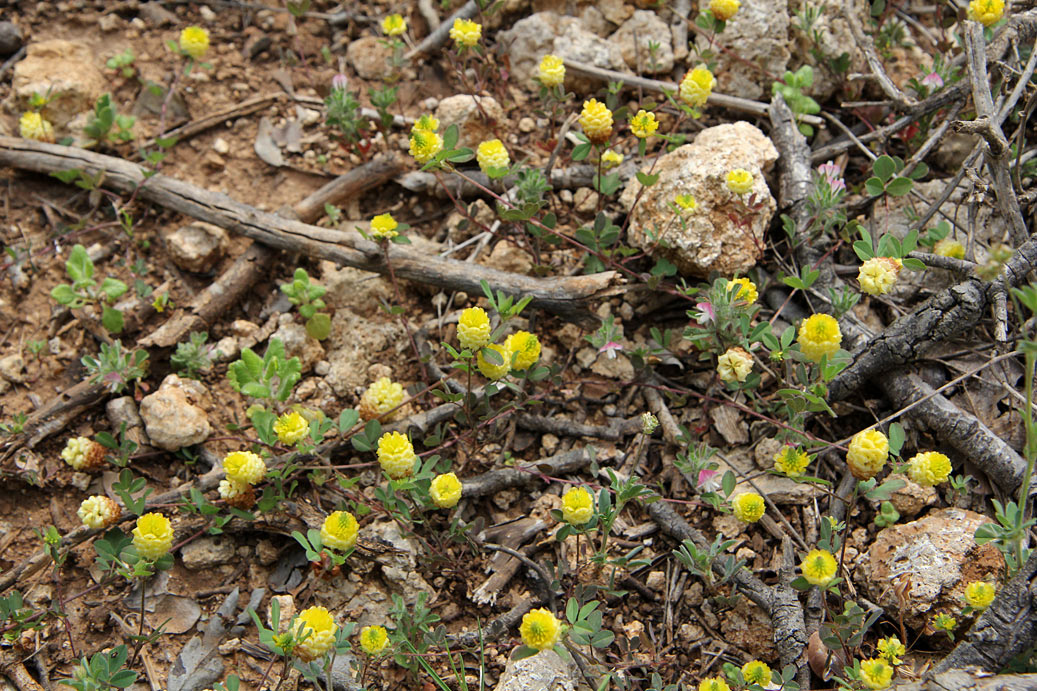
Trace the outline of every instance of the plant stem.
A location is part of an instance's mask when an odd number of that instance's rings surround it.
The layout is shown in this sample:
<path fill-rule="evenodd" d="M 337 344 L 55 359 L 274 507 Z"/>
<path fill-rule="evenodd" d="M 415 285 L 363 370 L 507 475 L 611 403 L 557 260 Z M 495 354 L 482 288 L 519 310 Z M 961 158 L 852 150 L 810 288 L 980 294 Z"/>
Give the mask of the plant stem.
<path fill-rule="evenodd" d="M 141 595 L 139 619 L 140 619 L 137 640 L 135 644 L 133 655 L 130 661 L 130 667 L 135 662 L 143 644 L 143 638 L 145 607 L 146 580 L 142 577 L 140 580 Z"/>
<path fill-rule="evenodd" d="M 1017 525 L 1015 544 L 1017 563 L 1017 568 L 1021 568 L 1023 564 L 1023 543 L 1028 533 L 1025 529 L 1026 523 L 1030 485 L 1036 458 L 1037 442 L 1034 438 L 1034 432 L 1032 407 L 1033 401 L 1033 382 L 1037 360 L 1037 353 L 1030 349 L 1026 349 L 1025 356 L 1025 414 L 1026 444 L 1024 449 L 1027 463 L 1026 470 L 1021 483 L 1019 494 L 1019 521 Z"/>

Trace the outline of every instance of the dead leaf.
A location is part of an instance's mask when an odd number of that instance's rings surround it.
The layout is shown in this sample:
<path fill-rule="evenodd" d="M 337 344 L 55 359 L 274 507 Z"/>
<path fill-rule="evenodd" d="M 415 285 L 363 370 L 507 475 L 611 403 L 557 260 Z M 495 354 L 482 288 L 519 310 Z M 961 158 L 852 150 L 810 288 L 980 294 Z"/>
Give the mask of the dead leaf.
<path fill-rule="evenodd" d="M 259 158 L 271 166 L 280 167 L 284 165 L 284 160 L 280 150 L 274 140 L 273 136 L 274 128 L 269 118 L 263 117 L 260 121 L 254 145 L 254 149 Z"/>

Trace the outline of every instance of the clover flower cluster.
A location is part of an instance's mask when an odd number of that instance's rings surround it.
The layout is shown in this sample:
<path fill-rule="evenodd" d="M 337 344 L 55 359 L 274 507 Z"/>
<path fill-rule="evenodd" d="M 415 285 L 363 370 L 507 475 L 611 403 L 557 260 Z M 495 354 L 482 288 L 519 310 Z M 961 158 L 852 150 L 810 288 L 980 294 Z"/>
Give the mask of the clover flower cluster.
<path fill-rule="evenodd" d="M 320 532 L 322 545 L 337 551 L 346 552 L 352 549 L 356 544 L 359 528 L 357 520 L 353 514 L 347 511 L 338 510 L 328 515 L 323 522 Z"/>
<path fill-rule="evenodd" d="M 171 549 L 174 533 L 170 520 L 161 514 L 152 512 L 144 514 L 137 519 L 132 535 L 133 544 L 142 558 L 154 561 L 167 554 Z"/>
<path fill-rule="evenodd" d="M 564 81 L 565 75 L 565 67 L 562 59 L 554 55 L 546 54 L 542 58 L 539 64 L 537 78 L 544 87 L 551 88 L 561 85 Z"/>
<path fill-rule="evenodd" d="M 208 50 L 210 43 L 209 33 L 206 29 L 196 26 L 189 26 L 182 30 L 179 37 L 179 46 L 182 52 L 195 60 L 201 59 Z"/>
<path fill-rule="evenodd" d="M 44 142 L 53 143 L 55 139 L 52 123 L 45 119 L 41 113 L 34 111 L 24 112 L 19 121 L 19 133 L 22 138 Z"/>
<path fill-rule="evenodd" d="M 879 473 L 887 461 L 889 454 L 889 441 L 885 434 L 879 430 L 871 429 L 859 432 L 852 437 L 848 446 L 847 457 L 847 463 L 852 474 L 859 480 L 868 480 Z"/>
<path fill-rule="evenodd" d="M 263 480 L 267 470 L 265 462 L 258 454 L 250 451 L 236 451 L 226 455 L 222 463 L 226 477 L 220 481 L 218 489 L 220 496 L 231 506 L 243 509 L 250 508 L 255 502 L 254 486 Z"/>
<path fill-rule="evenodd" d="M 389 413 L 401 405 L 405 398 L 403 386 L 393 381 L 388 377 L 381 377 L 370 385 L 361 396 L 357 409 L 360 418 L 365 421 L 384 416 L 385 421 L 392 421 L 396 415 Z"/>
<path fill-rule="evenodd" d="M 872 257 L 863 263 L 859 270 L 858 279 L 862 292 L 872 295 L 880 295 L 888 293 L 895 283 L 902 267 L 902 260 L 891 257 Z"/>
<path fill-rule="evenodd" d="M 281 443 L 291 446 L 296 444 L 307 436 L 309 432 L 309 423 L 304 416 L 297 411 L 290 411 L 278 417 L 273 426 L 273 430 Z"/>
<path fill-rule="evenodd" d="M 820 313 L 812 315 L 803 321 L 798 332 L 797 341 L 800 347 L 800 351 L 809 361 L 818 362 L 825 356 L 830 357 L 840 350 L 842 335 L 838 323 L 835 318 L 829 315 Z"/>
<path fill-rule="evenodd" d="M 108 497 L 103 495 L 93 495 L 82 501 L 77 511 L 77 515 L 83 525 L 93 530 L 101 530 L 109 528 L 117 523 L 121 515 L 121 509 L 118 504 Z"/>
<path fill-rule="evenodd" d="M 437 155 L 443 149 L 443 139 L 437 132 L 440 123 L 435 117 L 426 114 L 419 118 L 411 130 L 409 152 L 420 165 L 425 165 Z"/>
<path fill-rule="evenodd" d="M 98 469 L 103 465 L 105 453 L 105 446 L 84 436 L 69 438 L 60 455 L 63 460 L 76 471 L 86 472 Z"/>
<path fill-rule="evenodd" d="M 323 656 L 332 648 L 338 627 L 329 611 L 323 606 L 314 606 L 301 611 L 294 621 L 291 630 L 293 639 L 297 642 L 292 653 L 302 662 L 310 662 Z"/>
<path fill-rule="evenodd" d="M 594 516 L 594 500 L 590 492 L 580 486 L 566 491 L 562 498 L 562 516 L 564 521 L 574 526 L 582 526 L 588 523 Z"/>

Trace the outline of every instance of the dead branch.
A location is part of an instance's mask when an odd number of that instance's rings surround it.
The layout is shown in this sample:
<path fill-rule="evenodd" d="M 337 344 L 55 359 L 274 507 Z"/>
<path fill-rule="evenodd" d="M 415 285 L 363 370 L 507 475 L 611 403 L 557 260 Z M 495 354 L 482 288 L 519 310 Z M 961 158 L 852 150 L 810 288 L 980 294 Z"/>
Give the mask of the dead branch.
<path fill-rule="evenodd" d="M 639 431 L 641 427 L 640 417 L 636 417 L 628 419 L 611 419 L 607 425 L 588 425 L 558 418 L 535 415 L 524 413 L 518 413 L 515 417 L 517 424 L 521 427 L 528 430 L 554 434 L 558 436 L 589 437 L 615 441 L 622 439 Z"/>
<path fill-rule="evenodd" d="M 494 494 L 506 489 L 529 487 L 558 476 L 580 472 L 589 466 L 592 460 L 591 452 L 586 448 L 572 450 L 533 462 L 518 464 L 517 467 L 492 470 L 465 481 L 463 495 L 466 499 Z"/>
<path fill-rule="evenodd" d="M 377 188 L 400 173 L 405 166 L 399 156 L 378 156 L 370 161 L 339 176 L 313 193 L 293 207 L 301 222 L 312 223 L 324 215 L 325 204 L 337 205 L 346 200 L 355 198 L 367 191 Z"/>
<path fill-rule="evenodd" d="M 446 40 L 455 19 L 469 19 L 477 13 L 478 7 L 475 0 L 470 0 L 432 31 L 420 44 L 408 52 L 405 56 L 406 60 L 411 60 L 420 55 L 436 49 Z"/>

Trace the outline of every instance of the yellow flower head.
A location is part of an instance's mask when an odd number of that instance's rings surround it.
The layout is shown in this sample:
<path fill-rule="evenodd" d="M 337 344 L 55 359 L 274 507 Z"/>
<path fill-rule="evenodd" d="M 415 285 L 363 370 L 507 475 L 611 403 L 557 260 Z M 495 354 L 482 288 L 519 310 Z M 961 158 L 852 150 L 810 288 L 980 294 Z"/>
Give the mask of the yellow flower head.
<path fill-rule="evenodd" d="M 443 146 L 443 141 L 439 134 L 432 130 L 418 129 L 414 129 L 411 134 L 409 152 L 421 166 L 426 164 L 442 150 Z"/>
<path fill-rule="evenodd" d="M 579 119 L 580 124 L 585 134 L 592 143 L 601 144 L 607 142 L 611 135 L 613 123 L 613 115 L 606 105 L 593 98 L 584 102 Z"/>
<path fill-rule="evenodd" d="M 567 490 L 562 498 L 562 515 L 565 522 L 575 526 L 582 526 L 591 520 L 594 514 L 594 502 L 591 493 L 582 487 L 578 487 Z"/>
<path fill-rule="evenodd" d="M 525 645 L 539 651 L 551 648 L 558 642 L 561 631 L 561 625 L 557 618 L 546 608 L 538 608 L 526 613 L 523 617 L 520 627 L 520 634 Z"/>
<path fill-rule="evenodd" d="M 453 472 L 442 474 L 435 477 L 430 484 L 429 493 L 430 497 L 437 507 L 446 509 L 453 508 L 458 502 L 462 494 L 463 488 L 462 484 Z"/>
<path fill-rule="evenodd" d="M 347 511 L 335 511 L 326 517 L 321 528 L 321 541 L 323 546 L 343 552 L 350 550 L 355 546 L 357 540 L 359 525 L 353 514 Z"/>
<path fill-rule="evenodd" d="M 601 154 L 601 162 L 604 170 L 608 170 L 619 166 L 624 159 L 624 156 L 612 149 L 609 149 Z"/>
<path fill-rule="evenodd" d="M 908 476 L 919 485 L 930 486 L 935 486 L 947 480 L 952 470 L 950 459 L 940 452 L 930 451 L 917 454 L 910 459 L 907 471 Z"/>
<path fill-rule="evenodd" d="M 225 478 L 219 482 L 218 490 L 220 497 L 226 501 L 228 505 L 244 510 L 251 508 L 256 502 L 255 492 L 251 485 L 234 480 Z"/>
<path fill-rule="evenodd" d="M 374 625 L 362 627 L 360 634 L 360 645 L 364 652 L 370 655 L 375 655 L 381 652 L 388 644 L 388 638 L 386 629 L 381 626 Z"/>
<path fill-rule="evenodd" d="M 475 46 L 481 38 L 482 26 L 471 20 L 459 18 L 455 19 L 449 34 L 450 38 L 454 40 L 457 48 L 470 48 Z"/>
<path fill-rule="evenodd" d="M 906 648 L 896 636 L 880 639 L 877 644 L 877 649 L 881 657 L 887 661 L 890 665 L 899 665 L 903 661 L 901 657 L 906 653 Z"/>
<path fill-rule="evenodd" d="M 729 280 L 727 288 L 729 293 L 732 292 L 734 286 L 739 286 L 734 296 L 736 299 L 743 300 L 749 304 L 754 304 L 758 298 L 758 291 L 756 285 L 747 278 L 742 277 Z"/>
<path fill-rule="evenodd" d="M 736 14 L 740 7 L 740 0 L 711 0 L 709 4 L 709 8 L 711 12 L 716 19 L 724 21 L 728 20 Z"/>
<path fill-rule="evenodd" d="M 93 495 L 82 501 L 78 510 L 77 515 L 83 524 L 90 529 L 97 530 L 105 529 L 114 525 L 120 517 L 121 511 L 119 505 L 105 495 Z"/>
<path fill-rule="evenodd" d="M 266 467 L 264 460 L 256 454 L 250 451 L 238 451 L 227 454 L 223 461 L 223 468 L 227 478 L 245 484 L 254 485 L 261 481 L 265 475 Z"/>
<path fill-rule="evenodd" d="M 860 674 L 861 680 L 868 689 L 886 689 L 891 683 L 894 669 L 883 658 L 872 658 L 874 659 L 863 660 L 860 664 Z"/>
<path fill-rule="evenodd" d="M 555 55 L 548 54 L 544 55 L 539 65 L 538 78 L 542 85 L 549 88 L 557 86 L 563 83 L 565 75 L 565 68 L 563 60 Z"/>
<path fill-rule="evenodd" d="M 377 453 L 378 461 L 381 467 L 390 478 L 396 480 L 402 479 L 412 474 L 417 458 L 410 440 L 404 435 L 399 432 L 390 432 L 382 435 L 379 440 Z"/>
<path fill-rule="evenodd" d="M 814 362 L 819 362 L 825 354 L 830 357 L 838 351 L 842 340 L 842 336 L 837 320 L 831 316 L 826 314 L 814 314 L 803 321 L 799 329 L 797 341 L 804 356 Z"/>
<path fill-rule="evenodd" d="M 979 22 L 987 27 L 994 25 L 1003 17 L 1005 6 L 1004 0 L 971 0 L 968 7 L 967 14 L 968 19 Z"/>
<path fill-rule="evenodd" d="M 659 425 L 659 419 L 653 414 L 647 411 L 641 414 L 642 433 L 646 435 L 652 435 Z"/>
<path fill-rule="evenodd" d="M 703 65 L 699 65 L 687 73 L 682 80 L 679 87 L 679 96 L 683 102 L 692 108 L 699 108 L 705 105 L 716 83 L 714 76 L 708 68 Z"/>
<path fill-rule="evenodd" d="M 30 111 L 24 113 L 21 117 L 19 123 L 19 131 L 22 138 L 45 142 L 54 142 L 54 136 L 52 124 L 43 117 L 39 112 Z"/>
<path fill-rule="evenodd" d="M 847 455 L 847 463 L 854 477 L 860 480 L 867 480 L 877 475 L 885 464 L 889 453 L 889 441 L 885 434 L 876 429 L 862 430 L 853 436 L 848 446 Z"/>
<path fill-rule="evenodd" d="M 404 390 L 401 384 L 393 382 L 389 377 L 382 377 L 377 380 L 366 389 L 361 398 L 357 408 L 360 418 L 366 421 L 378 417 L 399 406 L 404 401 Z M 392 415 L 385 419 L 391 421 Z"/>
<path fill-rule="evenodd" d="M 803 474 L 812 459 L 806 452 L 801 449 L 791 446 L 784 446 L 774 457 L 774 468 L 778 471 L 789 477 L 797 477 Z"/>
<path fill-rule="evenodd" d="M 537 336 L 525 331 L 517 331 L 505 339 L 505 346 L 512 355 L 513 363 L 513 369 L 521 371 L 529 368 L 539 359 L 541 351 L 541 344 Z"/>
<path fill-rule="evenodd" d="M 726 185 L 729 190 L 736 194 L 746 194 L 752 190 L 754 183 L 754 178 L 751 172 L 741 168 L 737 168 L 728 172 L 726 176 Z"/>
<path fill-rule="evenodd" d="M 889 257 L 872 257 L 863 263 L 859 270 L 858 279 L 862 292 L 872 295 L 879 295 L 887 293 L 894 285 L 902 266 L 901 260 Z"/>
<path fill-rule="evenodd" d="M 102 445 L 84 436 L 69 438 L 61 454 L 61 458 L 67 462 L 74 470 L 83 472 L 97 469 L 103 464 L 105 451 Z"/>
<path fill-rule="evenodd" d="M 942 256 L 960 259 L 965 259 L 965 247 L 959 242 L 951 238 L 945 237 L 937 242 L 934 246 L 933 250 L 935 254 Z"/>
<path fill-rule="evenodd" d="M 158 513 L 148 513 L 139 517 L 136 522 L 136 526 L 132 532 L 133 536 L 133 543 L 141 557 L 150 560 L 155 560 L 168 553 L 172 545 L 174 533 L 169 519 Z"/>
<path fill-rule="evenodd" d="M 487 314 L 481 307 L 472 307 L 464 310 L 460 316 L 457 329 L 459 343 L 462 349 L 475 351 L 487 345 L 490 339 L 490 322 Z"/>
<path fill-rule="evenodd" d="M 703 679 L 698 686 L 698 691 L 730 691 L 730 688 L 726 681 L 720 676 Z"/>
<path fill-rule="evenodd" d="M 398 235 L 397 228 L 399 224 L 390 213 L 383 213 L 373 217 L 370 223 L 369 233 L 372 237 L 382 239 L 390 239 Z"/>
<path fill-rule="evenodd" d="M 499 356 L 501 360 L 500 364 L 496 364 L 484 357 L 481 349 L 477 352 L 476 363 L 479 370 L 487 379 L 495 381 L 507 375 L 511 368 L 511 354 L 506 345 L 498 344 L 488 344 L 485 348 L 493 351 Z"/>
<path fill-rule="evenodd" d="M 752 370 L 753 366 L 753 357 L 741 347 L 732 347 L 718 358 L 717 372 L 722 380 L 726 382 L 744 382 Z"/>
<path fill-rule="evenodd" d="M 800 565 L 803 576 L 811 585 L 826 586 L 836 576 L 838 565 L 833 555 L 827 550 L 816 549 L 809 552 L 804 558 Z"/>
<path fill-rule="evenodd" d="M 748 684 L 756 684 L 760 686 L 768 686 L 771 680 L 771 670 L 768 665 L 760 661 L 755 660 L 747 663 L 741 668 L 743 679 Z"/>
<path fill-rule="evenodd" d="M 681 194 L 674 197 L 674 202 L 683 209 L 689 211 L 694 211 L 697 207 L 697 202 L 692 194 Z"/>
<path fill-rule="evenodd" d="M 405 19 L 399 13 L 386 16 L 383 20 L 381 27 L 384 34 L 391 36 L 398 36 L 406 32 L 408 27 Z"/>
<path fill-rule="evenodd" d="M 949 633 L 954 631 L 957 626 L 957 621 L 955 617 L 945 613 L 939 613 L 933 618 L 932 623 L 933 628 L 938 631 L 945 631 Z"/>
<path fill-rule="evenodd" d="M 294 653 L 301 661 L 308 662 L 317 659 L 329 651 L 334 643 L 335 634 L 338 628 L 328 610 L 320 605 L 303 610 L 295 620 L 292 629 L 294 640 L 304 639 L 294 647 Z"/>
<path fill-rule="evenodd" d="M 301 414 L 296 411 L 291 411 L 280 416 L 274 424 L 273 430 L 281 443 L 288 445 L 293 445 L 308 435 L 309 429 L 309 423 Z"/>
<path fill-rule="evenodd" d="M 418 119 L 412 128 L 412 132 L 420 130 L 433 132 L 438 130 L 439 124 L 438 119 L 431 114 L 423 114 Z"/>
<path fill-rule="evenodd" d="M 744 522 L 749 523 L 755 523 L 765 514 L 765 502 L 761 495 L 755 492 L 743 492 L 734 497 L 731 502 L 735 517 Z"/>
<path fill-rule="evenodd" d="M 641 139 L 645 139 L 653 135 L 657 130 L 659 126 L 654 114 L 641 109 L 630 119 L 630 127 L 635 136 Z"/>
<path fill-rule="evenodd" d="M 478 145 L 476 155 L 478 164 L 483 172 L 489 174 L 490 169 L 506 169 L 510 164 L 510 158 L 507 150 L 499 138 L 482 142 Z"/>
<path fill-rule="evenodd" d="M 195 60 L 201 59 L 207 51 L 210 43 L 209 38 L 209 33 L 206 29 L 196 26 L 189 26 L 182 30 L 179 39 L 179 46 L 181 50 Z"/>
<path fill-rule="evenodd" d="M 988 582 L 982 581 L 973 581 L 968 584 L 965 589 L 965 598 L 968 605 L 977 610 L 982 610 L 987 608 L 992 602 L 996 593 L 994 585 Z"/>

